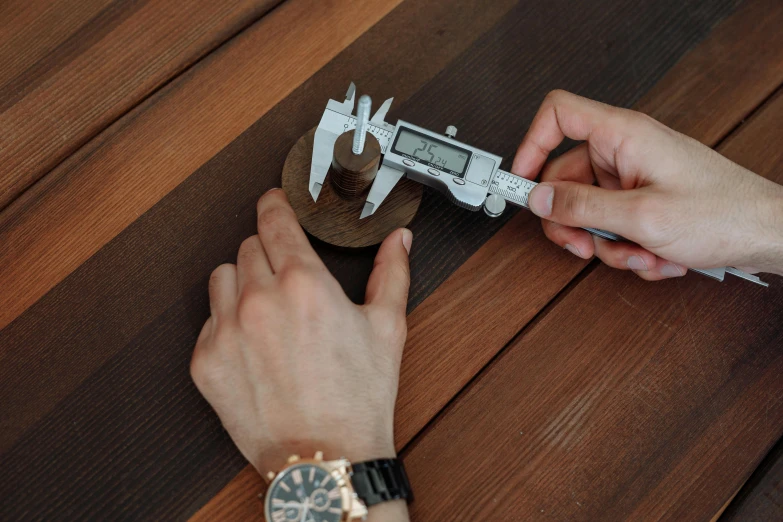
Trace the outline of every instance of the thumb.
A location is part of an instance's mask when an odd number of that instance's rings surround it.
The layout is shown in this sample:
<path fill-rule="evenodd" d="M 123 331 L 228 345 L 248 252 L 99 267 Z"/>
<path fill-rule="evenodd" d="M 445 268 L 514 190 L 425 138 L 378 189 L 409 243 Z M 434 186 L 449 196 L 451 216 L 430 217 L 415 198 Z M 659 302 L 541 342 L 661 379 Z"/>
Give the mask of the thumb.
<path fill-rule="evenodd" d="M 412 241 L 412 232 L 407 229 L 398 229 L 389 235 L 381 245 L 374 262 L 374 267 L 369 279 L 366 291 L 366 305 L 377 305 L 389 308 L 404 315 L 406 310 L 409 285 L 410 281 L 408 256 Z"/>
<path fill-rule="evenodd" d="M 562 181 L 542 183 L 533 188 L 529 195 L 530 210 L 539 217 L 567 226 L 598 228 L 608 230 L 621 235 L 626 235 L 633 217 L 633 190 L 611 190 L 582 183 Z"/>

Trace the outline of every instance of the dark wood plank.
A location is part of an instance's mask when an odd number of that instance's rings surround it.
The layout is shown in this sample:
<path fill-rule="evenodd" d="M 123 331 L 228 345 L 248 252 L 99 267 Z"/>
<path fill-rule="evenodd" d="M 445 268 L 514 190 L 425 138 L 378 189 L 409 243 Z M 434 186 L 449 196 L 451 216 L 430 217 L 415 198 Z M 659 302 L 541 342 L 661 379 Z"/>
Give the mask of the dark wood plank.
<path fill-rule="evenodd" d="M 741 522 L 750 520 L 760 522 L 775 522 L 783 520 L 783 439 L 781 439 L 765 458 L 750 478 L 737 494 L 733 501 L 720 519 L 721 522 Z"/>
<path fill-rule="evenodd" d="M 242 0 L 238 2 L 216 2 L 201 0 L 184 4 L 175 0 L 114 2 L 96 0 L 80 3 L 62 0 L 51 2 L 12 2 L 3 7 L 3 29 L 0 35 L 0 163 L 0 210 L 77 149 L 165 83 L 273 8 L 281 0 Z"/>
<path fill-rule="evenodd" d="M 770 290 L 735 279 L 720 285 L 700 277 L 650 284 L 601 264 L 510 345 L 411 447 L 405 456 L 411 482 L 418 487 L 413 519 L 505 520 L 514 516 L 526 519 L 609 520 L 709 520 L 722 509 L 783 432 L 783 380 L 783 324 L 779 312 L 783 302 L 783 279 L 773 276 Z M 721 153 L 776 182 L 783 182 L 783 155 L 778 145 L 783 137 L 783 92 L 779 93 L 723 144 Z"/>
<path fill-rule="evenodd" d="M 289 0 L 210 56 L 186 72 L 82 148 L 0 213 L 0 262 L 4 267 L 0 274 L 0 329 L 8 324 L 97 251 L 293 91 L 399 3 L 386 0 L 321 2 Z M 364 39 L 365 53 L 373 61 L 350 53 L 331 71 L 330 82 L 310 82 L 298 101 L 306 106 L 289 106 L 304 123 L 294 128 L 285 117 L 271 133 L 291 139 L 290 131 L 302 134 L 318 122 L 318 114 L 329 97 L 342 95 L 351 79 L 358 81 L 360 90 L 368 88 L 375 97 L 395 96 L 398 105 L 468 46 L 514 4 L 514 0 L 503 0 L 486 5 L 479 11 L 471 2 L 452 13 L 436 2 L 427 5 L 440 21 L 435 27 L 422 15 L 399 24 L 394 32 L 384 33 L 385 39 Z M 285 152 L 280 151 L 269 174 L 277 182 L 283 158 L 294 142 L 286 142 Z M 408 59 L 417 51 L 426 52 L 432 67 L 418 67 Z M 308 27 L 304 35 L 289 29 L 294 26 Z M 291 67 L 291 57 L 297 57 L 296 67 Z"/>

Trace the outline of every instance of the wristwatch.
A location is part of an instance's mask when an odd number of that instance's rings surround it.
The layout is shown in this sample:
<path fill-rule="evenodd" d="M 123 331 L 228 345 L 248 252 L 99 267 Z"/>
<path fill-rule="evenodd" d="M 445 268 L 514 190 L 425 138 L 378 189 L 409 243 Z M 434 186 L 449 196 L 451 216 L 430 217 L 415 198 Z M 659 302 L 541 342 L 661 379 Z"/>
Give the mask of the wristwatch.
<path fill-rule="evenodd" d="M 343 522 L 365 519 L 371 506 L 386 501 L 402 499 L 412 502 L 413 494 L 402 462 L 398 459 L 380 459 L 353 464 L 344 458 L 332 461 L 323 461 L 323 452 L 317 451 L 313 459 L 304 459 L 292 454 L 284 468 L 277 473 L 269 472 L 266 477 L 270 482 L 264 501 L 264 514 L 267 522 Z"/>

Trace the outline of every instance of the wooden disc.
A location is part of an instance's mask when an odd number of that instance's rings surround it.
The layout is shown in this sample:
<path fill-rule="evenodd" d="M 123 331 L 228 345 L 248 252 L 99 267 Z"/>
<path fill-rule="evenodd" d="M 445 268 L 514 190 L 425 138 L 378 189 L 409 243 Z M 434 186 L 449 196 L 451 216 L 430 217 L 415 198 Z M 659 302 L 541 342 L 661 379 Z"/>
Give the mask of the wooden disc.
<path fill-rule="evenodd" d="M 283 169 L 282 186 L 302 226 L 308 233 L 325 242 L 342 247 L 359 248 L 378 244 L 397 228 L 405 227 L 411 222 L 419 207 L 423 192 L 422 185 L 406 179 L 401 180 L 374 214 L 364 219 L 359 219 L 364 205 L 365 198 L 346 200 L 337 195 L 328 179 L 324 183 L 317 202 L 313 201 L 309 191 L 309 177 L 315 128 L 309 131 L 297 141 L 289 153 Z"/>

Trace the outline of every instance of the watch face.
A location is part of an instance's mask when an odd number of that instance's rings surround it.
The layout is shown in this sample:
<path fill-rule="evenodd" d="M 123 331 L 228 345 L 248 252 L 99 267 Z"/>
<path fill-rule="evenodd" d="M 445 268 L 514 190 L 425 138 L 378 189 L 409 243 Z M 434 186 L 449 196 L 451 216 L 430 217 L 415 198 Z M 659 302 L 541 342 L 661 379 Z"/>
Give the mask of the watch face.
<path fill-rule="evenodd" d="M 303 463 L 288 468 L 279 474 L 271 484 L 267 496 L 265 509 L 267 518 L 271 522 L 339 522 L 343 512 L 342 497 L 340 489 L 334 477 L 329 474 L 326 470 L 316 465 Z"/>

